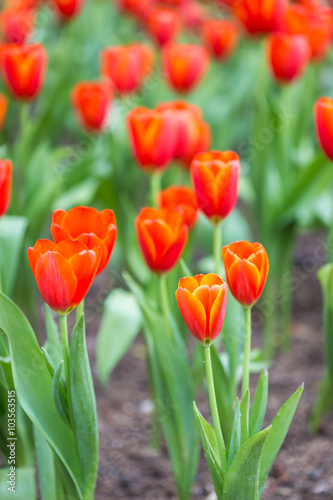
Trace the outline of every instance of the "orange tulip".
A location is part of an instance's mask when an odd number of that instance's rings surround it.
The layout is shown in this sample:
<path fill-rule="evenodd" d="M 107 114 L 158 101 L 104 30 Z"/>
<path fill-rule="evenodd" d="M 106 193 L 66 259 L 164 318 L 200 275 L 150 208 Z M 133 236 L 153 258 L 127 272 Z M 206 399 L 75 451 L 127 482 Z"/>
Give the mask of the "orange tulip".
<path fill-rule="evenodd" d="M 316 101 L 314 108 L 315 123 L 318 140 L 324 152 L 329 159 L 333 162 L 333 99 L 326 97 L 322 97 Z"/>
<path fill-rule="evenodd" d="M 239 241 L 223 247 L 222 253 L 227 280 L 231 293 L 238 302 L 245 307 L 252 307 L 256 301 L 260 298 L 266 282 L 269 268 L 269 263 L 266 251 L 260 243 L 250 243 L 246 241 Z"/>
<path fill-rule="evenodd" d="M 142 209 L 140 213 L 135 220 L 135 225 L 139 246 L 146 263 L 151 270 L 157 273 L 165 273 L 175 266 L 181 256 L 186 244 L 188 235 L 188 228 L 184 221 L 183 217 L 179 213 L 166 210 L 147 207 Z"/>
<path fill-rule="evenodd" d="M 196 45 L 189 45 L 169 44 L 162 49 L 163 68 L 168 82 L 173 89 L 179 92 L 187 92 L 193 89 L 203 77 L 208 67 L 209 59 L 209 55 L 204 47 Z"/>
<path fill-rule="evenodd" d="M 71 95 L 72 103 L 78 118 L 78 120 L 82 127 L 92 131 L 101 131 L 104 127 L 106 123 L 108 109 L 111 96 L 111 89 L 107 82 L 79 82 L 74 88 Z"/>
<path fill-rule="evenodd" d="M 308 63 L 310 58 L 310 48 L 307 39 L 301 35 L 291 35 L 283 33 L 277 33 L 271 35 L 268 41 L 268 55 L 269 61 L 273 75 L 278 81 L 285 82 L 291 82 L 300 77 Z"/>
<path fill-rule="evenodd" d="M 6 118 L 8 107 L 8 100 L 6 96 L 2 94 L 0 94 L 0 132 L 2 129 Z"/>
<path fill-rule="evenodd" d="M 175 148 L 175 131 L 173 125 L 173 118 L 171 112 L 162 112 L 157 109 L 153 110 L 143 107 L 139 107 L 132 110 L 127 117 L 127 124 L 131 148 L 134 156 L 136 160 L 144 170 L 149 170 L 162 169 L 166 167 L 173 157 Z"/>
<path fill-rule="evenodd" d="M 98 269 L 101 257 L 101 251 L 100 247 L 95 247 L 90 250 L 85 244 L 79 241 L 63 241 L 58 244 L 45 239 L 36 242 L 34 247 L 28 248 L 28 259 L 39 289 L 43 299 L 54 311 L 61 315 L 65 315 L 72 311 L 85 297 L 92 283 Z"/>
<path fill-rule="evenodd" d="M 101 72 L 102 76 L 110 80 L 119 94 L 123 94 L 130 93 L 137 90 L 142 84 L 144 80 L 152 69 L 154 58 L 152 50 L 148 47 L 139 43 L 122 46 L 115 46 L 104 49 L 101 53 Z"/>
<path fill-rule="evenodd" d="M 234 2 L 233 9 L 234 15 L 238 18 L 250 35 L 253 35 L 261 33 L 272 32 L 282 28 L 287 2 L 287 0 L 239 0 Z"/>
<path fill-rule="evenodd" d="M 100 212 L 90 207 L 78 206 L 71 209 L 67 212 L 61 209 L 55 211 L 52 218 L 51 233 L 56 243 L 59 243 L 64 240 L 77 240 L 86 245 L 88 249 L 92 250 L 98 246 L 101 250 L 101 257 L 97 270 L 97 274 L 101 273 L 107 265 L 112 253 L 116 239 L 117 233 L 116 222 L 114 213 L 111 209 L 106 209 Z"/>
<path fill-rule="evenodd" d="M 75 17 L 81 12 L 82 8 L 83 8 L 84 0 L 53 0 L 56 10 L 60 17 L 66 20 L 66 19 L 70 19 Z"/>
<path fill-rule="evenodd" d="M 176 293 L 176 299 L 182 316 L 187 326 L 196 339 L 200 341 L 205 346 L 210 345 L 215 338 L 220 334 L 224 320 L 227 302 L 227 286 L 221 277 L 215 274 L 199 275 L 192 277 L 187 277 L 180 279 Z"/>
<path fill-rule="evenodd" d="M 195 156 L 191 164 L 191 169 L 192 179 L 198 202 L 199 207 L 205 215 L 215 223 L 219 222 L 229 214 L 236 204 L 238 193 L 238 185 L 240 173 L 240 166 L 239 157 L 235 152 L 229 151 L 224 152 L 216 151 L 206 153 L 202 153 Z"/>
<path fill-rule="evenodd" d="M 147 27 L 153 39 L 161 46 L 175 39 L 180 30 L 181 26 L 181 20 L 179 15 L 175 9 L 157 7 L 150 10 L 147 16 Z"/>
<path fill-rule="evenodd" d="M 10 160 L 0 160 L 0 216 L 3 216 L 7 212 L 10 202 L 11 197 L 12 177 L 12 164 Z"/>
<path fill-rule="evenodd" d="M 6 42 L 18 44 L 22 44 L 26 42 L 28 37 L 32 32 L 34 28 L 34 19 L 35 13 L 33 9 L 29 8 L 10 8 L 2 10 L 0 14 L 0 23 L 1 31 L 2 35 Z"/>
<path fill-rule="evenodd" d="M 202 28 L 202 35 L 203 41 L 212 56 L 217 59 L 226 59 L 232 54 L 236 46 L 238 39 L 238 30 L 235 23 L 229 20 L 221 19 L 210 19 L 205 21 Z"/>
<path fill-rule="evenodd" d="M 165 209 L 171 212 L 175 211 L 180 213 L 188 227 L 191 228 L 196 223 L 198 214 L 198 206 L 196 196 L 193 190 L 186 186 L 172 186 L 159 193 L 158 201 L 160 209 Z"/>
<path fill-rule="evenodd" d="M 25 45 L 6 44 L 1 47 L 1 62 L 3 78 L 7 87 L 17 99 L 31 99 L 37 96 L 41 89 L 44 81 L 47 63 L 47 54 L 45 49 L 41 44 Z"/>

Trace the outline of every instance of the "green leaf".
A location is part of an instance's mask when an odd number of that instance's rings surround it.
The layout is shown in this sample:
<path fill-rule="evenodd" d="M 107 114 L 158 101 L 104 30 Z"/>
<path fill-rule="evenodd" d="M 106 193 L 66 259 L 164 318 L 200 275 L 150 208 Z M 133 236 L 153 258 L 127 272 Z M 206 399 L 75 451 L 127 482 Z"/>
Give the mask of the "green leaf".
<path fill-rule="evenodd" d="M 42 500 L 57 500 L 56 476 L 54 458 L 54 454 L 52 449 L 36 426 L 33 426 L 35 447 L 37 460 L 39 483 L 41 492 Z"/>
<path fill-rule="evenodd" d="M 249 438 L 249 421 L 250 399 L 250 392 L 248 388 L 245 395 L 245 396 L 242 400 L 240 405 L 241 419 L 241 447 Z"/>
<path fill-rule="evenodd" d="M 216 435 L 214 430 L 211 426 L 202 416 L 200 412 L 197 407 L 195 402 L 193 402 L 193 406 L 194 412 L 198 427 L 204 452 L 208 465 L 213 483 L 214 487 L 218 500 L 222 499 L 223 491 L 223 474 L 220 465 L 219 453 L 217 444 Z"/>
<path fill-rule="evenodd" d="M 80 472 L 78 458 L 73 434 L 64 423 L 58 413 L 54 403 L 52 391 L 52 380 L 45 363 L 45 359 L 40 349 L 31 326 L 21 311 L 12 301 L 0 293 L 0 327 L 8 336 L 10 352 L 12 361 L 12 371 L 17 395 L 21 405 L 32 422 L 39 429 L 63 462 L 76 487 L 78 498 L 82 498 L 79 487 L 80 479 Z"/>
<path fill-rule="evenodd" d="M 52 386 L 53 395 L 55 404 L 59 414 L 64 422 L 68 424 L 69 420 L 68 411 L 65 401 L 65 392 L 62 386 L 61 378 L 62 368 L 64 363 L 62 360 L 55 369 L 53 377 Z"/>
<path fill-rule="evenodd" d="M 303 385 L 297 389 L 297 390 L 284 404 L 277 413 L 271 425 L 272 429 L 268 437 L 263 451 L 261 468 L 260 469 L 260 491 L 262 492 L 270 469 L 280 448 L 283 443 L 290 426 L 301 396 L 303 391 Z"/>
<path fill-rule="evenodd" d="M 10 472 L 8 468 L 0 469 L 0 496 L 1 500 L 36 500 L 37 496 L 36 490 L 36 486 L 35 469 L 32 467 L 16 467 L 15 471 L 16 475 L 15 481 L 16 483 L 15 492 L 8 491 L 8 489 L 11 485 L 7 483 L 8 478 L 7 475 Z"/>
<path fill-rule="evenodd" d="M 46 329 L 47 339 L 44 345 L 44 347 L 53 362 L 54 366 L 58 365 L 62 358 L 62 352 L 60 338 L 59 329 L 57 323 L 52 315 L 53 311 L 45 304 L 45 323 Z"/>
<path fill-rule="evenodd" d="M 106 299 L 104 305 L 104 311 L 100 327 L 98 332 L 96 349 L 97 363 L 97 369 L 100 381 L 103 385 L 107 384 L 110 374 L 127 350 L 141 330 L 142 320 L 142 315 L 136 299 L 131 292 L 119 289 L 112 291 Z"/>
<path fill-rule="evenodd" d="M 323 293 L 324 303 L 324 332 L 325 354 L 329 378 L 333 387 L 333 337 L 332 333 L 333 329 L 333 264 L 329 263 L 322 267 L 318 272 L 318 278 L 321 284 Z"/>
<path fill-rule="evenodd" d="M 227 451 L 228 455 L 228 467 L 229 469 L 233 461 L 241 446 L 241 414 L 239 402 L 238 398 L 236 398 L 236 408 L 235 408 L 233 424 Z"/>
<path fill-rule="evenodd" d="M 227 474 L 224 485 L 223 494 L 223 500 L 259 500 L 259 480 L 260 464 L 262 460 L 262 452 L 267 437 L 271 430 L 271 426 L 247 440 L 235 457 Z"/>
<path fill-rule="evenodd" d="M 1 218 L 0 225 L 0 245 L 1 267 L 1 276 L 3 283 L 3 288 L 7 295 L 12 295 L 14 285 L 18 270 L 20 266 L 21 249 L 27 225 L 27 220 L 25 217 L 15 216 L 5 216 Z"/>
<path fill-rule="evenodd" d="M 268 374 L 267 370 L 263 370 L 260 377 L 251 410 L 250 417 L 249 429 L 250 437 L 257 433 L 261 430 L 263 423 L 266 411 L 268 394 Z"/>
<path fill-rule="evenodd" d="M 76 324 L 73 330 L 70 342 L 70 371 L 71 391 L 76 438 L 81 471 L 83 498 L 87 500 L 93 499 L 98 467 L 98 430 L 96 402 L 93 383 L 86 344 L 84 316 L 82 315 Z"/>

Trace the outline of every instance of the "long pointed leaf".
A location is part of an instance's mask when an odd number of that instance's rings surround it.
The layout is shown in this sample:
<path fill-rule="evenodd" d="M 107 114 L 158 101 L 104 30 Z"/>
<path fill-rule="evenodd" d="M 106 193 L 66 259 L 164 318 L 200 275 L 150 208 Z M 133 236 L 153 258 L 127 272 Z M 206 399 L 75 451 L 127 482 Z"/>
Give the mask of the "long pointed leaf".
<path fill-rule="evenodd" d="M 250 417 L 249 430 L 250 436 L 252 436 L 260 431 L 262 427 L 266 411 L 268 394 L 268 374 L 267 370 L 263 370 L 260 377 L 251 410 Z"/>

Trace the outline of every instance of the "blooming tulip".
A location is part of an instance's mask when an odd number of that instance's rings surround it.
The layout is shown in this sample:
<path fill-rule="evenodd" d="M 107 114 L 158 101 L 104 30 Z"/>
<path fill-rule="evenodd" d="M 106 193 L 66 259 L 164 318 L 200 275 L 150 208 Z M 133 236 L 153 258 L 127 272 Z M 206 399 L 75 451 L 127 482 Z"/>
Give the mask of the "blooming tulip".
<path fill-rule="evenodd" d="M 129 93 L 137 90 L 152 69 L 154 56 L 150 48 L 139 43 L 123 46 L 115 46 L 104 49 L 101 53 L 101 72 L 102 76 L 110 80 L 119 94 L 124 94 Z"/>
<path fill-rule="evenodd" d="M 8 100 L 6 96 L 2 94 L 0 94 L 0 131 L 2 130 L 5 119 L 7 114 L 8 104 Z"/>
<path fill-rule="evenodd" d="M 57 13 L 64 19 L 70 19 L 76 17 L 80 12 L 83 6 L 84 2 L 84 0 L 53 0 Z"/>
<path fill-rule="evenodd" d="M 266 282 L 269 268 L 268 256 L 263 246 L 259 243 L 250 243 L 246 241 L 239 241 L 223 247 L 222 253 L 227 281 L 231 292 L 235 299 L 244 307 L 252 307 L 256 301 L 260 298 Z"/>
<path fill-rule="evenodd" d="M 184 26 L 188 29 L 198 33 L 202 27 L 203 24 L 208 14 L 206 7 L 201 3 L 194 0 L 187 0 L 184 2 L 182 2 L 179 9 Z"/>
<path fill-rule="evenodd" d="M 318 140 L 324 152 L 329 159 L 333 162 L 333 100 L 327 97 L 323 97 L 318 99 L 314 107 L 315 123 Z"/>
<path fill-rule="evenodd" d="M 196 196 L 193 190 L 186 186 L 172 186 L 164 190 L 159 193 L 158 202 L 161 209 L 166 209 L 169 211 L 174 211 L 178 212 L 182 215 L 185 222 L 190 229 L 194 225 L 197 219 L 198 213 L 198 206 Z"/>
<path fill-rule="evenodd" d="M 203 24 L 202 33 L 203 42 L 209 51 L 211 55 L 217 59 L 225 59 L 231 55 L 236 46 L 238 38 L 238 30 L 236 24 L 230 20 L 220 19 L 209 19 Z"/>
<path fill-rule="evenodd" d="M 188 228 L 181 214 L 163 209 L 155 209 L 148 207 L 141 210 L 135 221 L 135 225 L 139 246 L 146 263 L 151 270 L 157 273 L 165 273 L 175 266 L 181 256 L 186 244 L 188 235 Z"/>
<path fill-rule="evenodd" d="M 10 202 L 11 197 L 12 177 L 12 164 L 10 160 L 0 160 L 0 216 L 3 216 L 7 212 Z"/>
<path fill-rule="evenodd" d="M 214 151 L 206 153 L 202 153 L 195 156 L 191 164 L 191 171 L 192 179 L 198 202 L 199 207 L 205 215 L 215 223 L 218 223 L 228 215 L 234 207 L 237 201 L 238 191 L 238 185 L 240 173 L 240 164 L 238 155 L 231 151 L 222 152 L 218 151 Z"/>
<path fill-rule="evenodd" d="M 38 240 L 35 244 L 35 246 L 28 249 L 28 259 L 39 289 L 43 299 L 54 311 L 61 315 L 65 315 L 72 311 L 84 298 L 88 291 L 92 283 L 98 269 L 101 257 L 101 249 L 97 246 L 91 249 L 80 241 L 63 241 L 57 244 L 48 240 Z"/>
<path fill-rule="evenodd" d="M 204 47 L 196 45 L 189 45 L 169 44 L 162 49 L 163 68 L 168 82 L 175 91 L 182 92 L 187 92 L 193 89 L 203 77 L 208 67 L 209 57 L 208 53 Z"/>
<path fill-rule="evenodd" d="M 6 42 L 10 43 L 14 43 L 21 44 L 25 43 L 27 39 L 32 32 L 34 27 L 34 18 L 35 14 L 33 9 L 29 8 L 9 8 L 3 10 L 0 14 L 0 23 L 1 31 L 2 35 Z"/>
<path fill-rule="evenodd" d="M 147 19 L 147 26 L 151 35 L 156 42 L 161 46 L 162 46 L 171 41 L 174 40 L 180 30 L 181 24 L 181 20 L 177 11 L 172 9 L 166 8 L 157 7 L 150 10 Z"/>
<path fill-rule="evenodd" d="M 77 240 L 85 244 L 90 250 L 96 247 L 101 247 L 101 257 L 97 271 L 97 275 L 104 270 L 109 260 L 115 244 L 117 233 L 116 222 L 114 213 L 111 209 L 106 209 L 100 212 L 90 207 L 78 206 L 71 209 L 67 212 L 65 210 L 59 209 L 54 212 L 52 218 L 51 233 L 56 243 L 59 243 L 64 240 Z"/>
<path fill-rule="evenodd" d="M 92 131 L 99 131 L 103 129 L 105 125 L 111 93 L 110 86 L 105 82 L 79 82 L 74 88 L 71 95 L 73 105 L 80 123 L 82 127 Z"/>
<path fill-rule="evenodd" d="M 244 26 L 248 33 L 252 35 L 274 31 L 282 28 L 287 1 L 288 0 L 243 0 L 239 1 L 236 1 L 233 6 L 233 11 L 235 15 Z"/>
<path fill-rule="evenodd" d="M 268 55 L 272 73 L 277 80 L 283 82 L 291 82 L 298 78 L 303 72 L 310 58 L 310 50 L 308 42 L 306 38 L 300 35 L 291 35 L 283 33 L 277 33 L 271 35 L 268 42 Z"/>
<path fill-rule="evenodd" d="M 146 170 L 153 170 L 165 168 L 173 157 L 175 146 L 175 132 L 173 126 L 173 118 L 171 112 L 162 112 L 158 110 L 153 110 L 143 107 L 139 107 L 132 110 L 127 117 L 127 123 L 131 148 L 135 158 L 142 168 Z"/>
<path fill-rule="evenodd" d="M 23 45 L 6 44 L 1 47 L 1 62 L 3 77 L 6 85 L 11 92 L 19 99 L 31 99 L 35 97 L 41 89 L 44 82 L 47 62 L 47 54 L 45 49 L 41 44 Z"/>
<path fill-rule="evenodd" d="M 214 339 L 218 336 L 221 331 L 226 311 L 227 297 L 227 286 L 221 277 L 215 274 L 200 275 L 192 277 L 187 277 L 180 279 L 176 293 L 176 299 L 182 316 L 187 326 L 196 339 L 200 341 L 205 346 L 210 345 Z"/>

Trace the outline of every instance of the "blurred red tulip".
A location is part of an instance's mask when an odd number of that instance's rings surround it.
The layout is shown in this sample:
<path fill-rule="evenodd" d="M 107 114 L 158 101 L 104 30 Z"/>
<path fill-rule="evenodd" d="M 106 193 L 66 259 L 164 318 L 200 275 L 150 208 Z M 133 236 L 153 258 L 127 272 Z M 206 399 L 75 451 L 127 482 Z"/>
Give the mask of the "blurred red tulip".
<path fill-rule="evenodd" d="M 63 241 L 58 244 L 48 240 L 38 240 L 33 247 L 28 248 L 28 259 L 39 289 L 43 299 L 54 311 L 61 315 L 65 315 L 72 311 L 85 297 L 96 275 L 101 256 L 101 251 L 100 247 L 95 247 L 91 250 L 83 243 L 79 241 Z"/>
<path fill-rule="evenodd" d="M 272 32 L 282 28 L 287 2 L 289 0 L 237 0 L 233 6 L 234 15 L 238 18 L 250 35 L 254 35 L 262 33 Z"/>
<path fill-rule="evenodd" d="M 0 12 L 0 24 L 2 36 L 6 42 L 10 43 L 21 44 L 25 43 L 27 39 L 34 29 L 35 11 L 29 8 L 11 8 L 9 9 L 5 9 Z"/>
<path fill-rule="evenodd" d="M 12 179 L 12 164 L 10 160 L 0 160 L 0 216 L 3 216 L 7 212 L 10 202 L 11 197 Z"/>
<path fill-rule="evenodd" d="M 54 5 L 56 10 L 60 17 L 66 20 L 66 19 L 70 19 L 76 17 L 81 11 L 83 7 L 84 1 L 85 0 L 53 0 Z"/>
<path fill-rule="evenodd" d="M 145 21 L 150 11 L 154 6 L 156 0 L 117 0 L 117 4 L 120 11 L 126 14 L 134 16 L 140 20 Z"/>
<path fill-rule="evenodd" d="M 151 270 L 158 273 L 165 273 L 175 266 L 181 256 L 186 244 L 188 235 L 188 227 L 185 223 L 182 215 L 176 212 L 171 212 L 164 209 L 156 209 L 148 207 L 142 209 L 140 213 L 135 220 L 135 225 L 139 246 L 146 263 Z"/>
<path fill-rule="evenodd" d="M 315 123 L 318 140 L 324 152 L 329 159 L 333 162 L 333 99 L 326 97 L 322 97 L 315 102 L 314 111 Z"/>
<path fill-rule="evenodd" d="M 210 19 L 204 22 L 202 30 L 202 35 L 203 41 L 212 56 L 218 59 L 225 59 L 232 54 L 236 46 L 238 39 L 238 29 L 235 23 L 231 20 L 219 19 Z"/>
<path fill-rule="evenodd" d="M 174 40 L 179 32 L 181 27 L 181 20 L 179 15 L 175 9 L 157 7 L 152 9 L 151 9 L 147 16 L 147 27 L 153 39 L 161 46 L 162 46 L 169 42 Z"/>
<path fill-rule="evenodd" d="M 92 131 L 101 131 L 105 127 L 106 123 L 108 109 L 111 97 L 111 92 L 110 85 L 106 82 L 80 82 L 73 88 L 71 96 L 72 103 L 81 126 L 86 129 Z"/>
<path fill-rule="evenodd" d="M 291 35 L 282 33 L 271 34 L 268 40 L 268 56 L 273 76 L 280 82 L 291 82 L 301 76 L 309 61 L 311 53 L 307 39 L 301 35 Z"/>
<path fill-rule="evenodd" d="M 198 33 L 201 29 L 204 22 L 208 17 L 208 12 L 206 8 L 203 4 L 198 2 L 194 0 L 188 0 L 180 4 L 179 11 L 184 25 L 187 29 Z"/>
<path fill-rule="evenodd" d="M 6 96 L 2 94 L 0 94 L 0 132 L 2 129 L 6 118 L 8 107 L 8 100 Z"/>
<path fill-rule="evenodd" d="M 1 47 L 1 67 L 4 80 L 7 87 L 17 99 L 31 99 L 37 96 L 43 85 L 46 71 L 47 61 L 47 54 L 45 49 L 42 44 L 24 45 L 6 44 Z"/>
<path fill-rule="evenodd" d="M 240 164 L 238 155 L 234 152 L 230 151 L 223 152 L 217 151 L 210 151 L 212 152 L 197 154 L 194 158 L 191 164 L 191 170 L 192 180 L 199 207 L 202 211 L 213 223 L 217 223 L 224 219 L 229 214 L 236 204 L 238 195 L 238 185 L 240 173 Z"/>
<path fill-rule="evenodd" d="M 197 220 L 198 212 L 198 205 L 195 193 L 192 189 L 186 186 L 170 186 L 170 187 L 160 192 L 158 198 L 158 203 L 160 208 L 173 212 L 174 211 L 178 212 L 182 215 L 185 222 L 189 228 L 193 227 Z"/>
<path fill-rule="evenodd" d="M 196 45 L 189 45 L 169 44 L 162 49 L 163 69 L 168 82 L 173 89 L 179 92 L 187 92 L 193 89 L 203 77 L 207 69 L 209 61 L 209 55 L 204 47 Z"/>
<path fill-rule="evenodd" d="M 123 94 L 130 93 L 138 89 L 151 70 L 153 65 L 154 57 L 152 50 L 143 44 L 138 43 L 124 46 L 115 46 L 104 49 L 101 53 L 101 72 L 102 76 L 110 80 L 119 94 Z"/>

